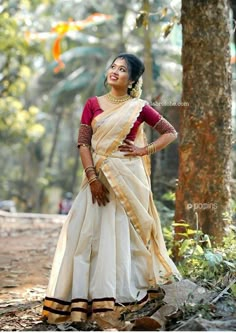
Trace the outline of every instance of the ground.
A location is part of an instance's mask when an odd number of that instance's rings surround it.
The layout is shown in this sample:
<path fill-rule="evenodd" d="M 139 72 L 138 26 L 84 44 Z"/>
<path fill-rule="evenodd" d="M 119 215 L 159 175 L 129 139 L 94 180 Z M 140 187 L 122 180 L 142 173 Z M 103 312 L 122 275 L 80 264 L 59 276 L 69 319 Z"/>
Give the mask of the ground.
<path fill-rule="evenodd" d="M 40 219 L 29 214 L 28 218 L 23 217 L 17 218 L 0 218 L 0 316 L 0 329 L 5 331 L 30 329 L 35 330 L 43 323 L 40 318 L 42 307 L 42 302 L 48 281 L 51 266 L 56 244 L 64 217 L 56 215 L 49 218 L 43 215 Z"/>
<path fill-rule="evenodd" d="M 42 321 L 41 315 L 42 309 L 42 301 L 45 294 L 56 245 L 62 224 L 66 216 L 61 215 L 17 214 L 8 214 L 0 211 L 0 331 L 54 331 L 99 330 L 133 330 L 141 330 L 145 331 L 160 330 L 195 330 L 199 331 L 218 330 L 236 330 L 236 300 L 228 291 L 232 285 L 236 283 L 236 277 L 231 274 L 224 277 L 225 281 L 220 290 L 216 288 L 208 290 L 189 280 L 184 280 L 161 287 L 164 296 L 147 303 L 140 311 L 124 314 L 122 322 L 108 311 L 103 318 L 96 318 L 96 326 L 93 322 L 82 327 L 78 324 L 76 328 L 70 324 L 50 325 Z"/>

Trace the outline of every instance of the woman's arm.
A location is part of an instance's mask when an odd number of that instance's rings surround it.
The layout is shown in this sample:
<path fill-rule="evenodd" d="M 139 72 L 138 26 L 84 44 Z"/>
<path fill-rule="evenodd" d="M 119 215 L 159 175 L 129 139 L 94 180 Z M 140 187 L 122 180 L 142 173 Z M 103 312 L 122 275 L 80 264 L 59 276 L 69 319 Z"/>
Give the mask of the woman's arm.
<path fill-rule="evenodd" d="M 80 155 L 83 166 L 87 177 L 91 192 L 92 196 L 92 202 L 94 203 L 97 201 L 99 205 L 104 205 L 104 207 L 108 201 L 109 203 L 108 195 L 108 191 L 104 185 L 98 179 L 96 173 L 92 156 L 91 151 L 91 144 L 92 130 L 91 126 L 85 124 L 81 124 L 80 127 L 78 139 L 78 147 L 80 151 Z"/>
<path fill-rule="evenodd" d="M 138 147 L 134 145 L 133 141 L 128 140 L 124 140 L 124 144 L 123 144 L 118 148 L 122 151 L 127 152 L 126 156 L 139 156 L 150 155 L 154 153 L 163 149 L 164 148 L 176 139 L 178 134 L 173 126 L 164 118 L 157 113 L 160 116 L 157 122 L 153 127 L 161 136 L 151 143 L 144 147 Z"/>
<path fill-rule="evenodd" d="M 145 147 L 146 151 L 146 154 L 151 154 L 156 152 L 159 151 L 164 148 L 172 142 L 177 138 L 178 134 L 175 129 L 165 118 L 161 117 L 158 121 L 154 127 L 154 128 L 161 136 L 153 142 L 149 144 L 149 145 Z"/>

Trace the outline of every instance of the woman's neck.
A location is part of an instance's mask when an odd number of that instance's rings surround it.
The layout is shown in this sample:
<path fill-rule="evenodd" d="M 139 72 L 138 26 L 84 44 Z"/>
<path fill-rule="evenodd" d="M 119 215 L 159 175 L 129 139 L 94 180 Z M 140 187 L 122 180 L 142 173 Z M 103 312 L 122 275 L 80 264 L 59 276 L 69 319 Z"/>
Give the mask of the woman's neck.
<path fill-rule="evenodd" d="M 119 97 L 127 95 L 127 90 L 119 90 L 112 88 L 110 92 L 113 96 Z"/>

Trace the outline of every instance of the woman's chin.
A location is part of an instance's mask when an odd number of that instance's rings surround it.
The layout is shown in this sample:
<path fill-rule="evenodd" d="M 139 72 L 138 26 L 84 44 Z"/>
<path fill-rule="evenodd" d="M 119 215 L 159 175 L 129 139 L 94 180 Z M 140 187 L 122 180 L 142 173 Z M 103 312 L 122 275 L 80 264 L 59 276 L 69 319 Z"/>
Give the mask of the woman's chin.
<path fill-rule="evenodd" d="M 107 81 L 107 84 L 111 87 L 117 87 L 117 83 L 113 81 Z"/>

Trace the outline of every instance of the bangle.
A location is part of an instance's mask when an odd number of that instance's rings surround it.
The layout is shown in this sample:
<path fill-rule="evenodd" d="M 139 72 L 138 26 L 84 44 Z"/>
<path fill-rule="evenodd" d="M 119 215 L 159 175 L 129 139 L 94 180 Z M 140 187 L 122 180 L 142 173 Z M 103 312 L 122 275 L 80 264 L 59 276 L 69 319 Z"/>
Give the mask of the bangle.
<path fill-rule="evenodd" d="M 88 171 L 86 174 L 86 175 L 88 179 L 92 176 L 96 176 L 96 174 L 95 170 L 90 170 L 92 171 Z"/>
<path fill-rule="evenodd" d="M 89 148 L 92 147 L 88 144 L 80 143 L 78 143 L 77 147 L 80 148 L 81 147 L 85 147 Z"/>
<path fill-rule="evenodd" d="M 95 176 L 90 179 L 88 181 L 89 184 L 93 183 L 94 181 L 98 179 L 98 178 L 99 177 Z"/>
<path fill-rule="evenodd" d="M 85 169 L 85 173 L 89 172 L 87 171 L 93 171 L 91 170 L 95 171 L 95 167 L 94 166 L 90 166 L 86 168 Z"/>
<path fill-rule="evenodd" d="M 150 155 L 156 152 L 157 150 L 157 149 L 154 144 L 155 143 L 150 143 L 149 145 L 148 143 L 147 150 L 148 155 Z"/>

